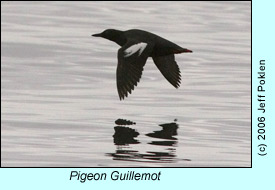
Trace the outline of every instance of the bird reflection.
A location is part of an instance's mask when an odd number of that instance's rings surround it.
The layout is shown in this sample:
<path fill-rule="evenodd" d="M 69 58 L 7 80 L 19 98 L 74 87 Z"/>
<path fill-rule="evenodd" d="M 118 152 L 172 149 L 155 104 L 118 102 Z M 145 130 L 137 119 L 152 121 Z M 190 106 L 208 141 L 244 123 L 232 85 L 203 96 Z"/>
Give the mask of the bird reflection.
<path fill-rule="evenodd" d="M 116 145 L 116 149 L 115 153 L 108 153 L 105 155 L 113 157 L 113 160 L 129 161 L 140 162 L 153 162 L 170 163 L 176 161 L 176 150 L 177 138 L 175 137 L 177 134 L 178 124 L 174 122 L 162 124 L 158 125 L 163 128 L 159 131 L 154 131 L 151 133 L 146 134 L 146 136 L 161 139 L 160 141 L 156 140 L 150 142 L 147 144 L 158 146 L 156 147 L 149 146 L 147 147 L 154 150 L 144 150 L 144 144 L 141 151 L 146 153 L 142 153 L 137 150 L 132 150 L 134 149 L 133 145 L 131 148 L 130 145 L 141 143 L 136 139 L 140 134 L 136 130 L 129 127 L 125 127 L 125 125 L 135 125 L 136 123 L 132 121 L 123 119 L 118 119 L 114 122 L 118 125 L 114 127 L 115 132 L 113 136 L 114 140 L 114 144 Z M 158 147 L 162 148 L 160 151 L 156 151 L 156 149 L 160 149 Z M 135 147 L 138 148 L 136 144 Z"/>
<path fill-rule="evenodd" d="M 148 143 L 149 144 L 163 146 L 176 146 L 177 142 L 178 141 L 150 141 L 152 142 Z"/>
<path fill-rule="evenodd" d="M 129 127 L 117 126 L 114 127 L 115 132 L 113 136 L 114 140 L 114 144 L 117 145 L 123 145 L 134 144 L 138 144 L 139 142 L 138 140 L 134 139 L 136 137 L 140 134 L 135 130 Z"/>
<path fill-rule="evenodd" d="M 115 122 L 115 124 L 120 125 L 135 125 L 136 123 L 132 121 L 124 119 L 117 119 Z"/>
<path fill-rule="evenodd" d="M 178 123 L 177 125 L 174 121 L 173 123 L 160 124 L 159 126 L 163 127 L 161 131 L 155 131 L 152 133 L 147 134 L 147 136 L 158 138 L 165 139 L 177 140 L 178 139 L 174 137 L 172 137 L 177 135 Z"/>
<path fill-rule="evenodd" d="M 122 147 L 118 147 L 118 148 L 115 153 L 107 153 L 107 155 L 113 157 L 113 160 L 128 161 L 140 162 L 165 163 L 169 163 L 174 162 L 174 158 L 177 156 L 174 154 L 174 150 L 171 150 L 171 149 L 167 152 L 155 152 L 149 151 L 144 154 L 140 153 L 138 152 L 140 151 L 132 150 L 123 150 L 121 149 Z M 126 147 L 124 147 L 124 148 L 128 148 Z"/>

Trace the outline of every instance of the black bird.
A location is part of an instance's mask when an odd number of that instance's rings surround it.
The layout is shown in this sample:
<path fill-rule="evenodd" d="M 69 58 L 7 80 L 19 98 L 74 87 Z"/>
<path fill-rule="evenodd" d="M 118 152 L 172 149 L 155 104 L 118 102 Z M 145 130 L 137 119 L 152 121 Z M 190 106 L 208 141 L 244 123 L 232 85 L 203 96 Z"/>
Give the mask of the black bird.
<path fill-rule="evenodd" d="M 132 91 L 139 81 L 142 75 L 143 68 L 145 64 L 148 57 L 152 57 L 154 62 L 160 71 L 167 80 L 177 89 L 180 85 L 181 77 L 179 68 L 175 60 L 174 54 L 177 54 L 187 52 L 192 52 L 191 50 L 178 46 L 178 45 L 152 33 L 146 31 L 135 29 L 124 31 L 117 30 L 113 29 L 108 29 L 98 34 L 94 34 L 91 36 L 97 37 L 101 37 L 115 42 L 122 47 L 118 51 L 117 79 L 117 88 L 120 100 L 127 96 Z"/>

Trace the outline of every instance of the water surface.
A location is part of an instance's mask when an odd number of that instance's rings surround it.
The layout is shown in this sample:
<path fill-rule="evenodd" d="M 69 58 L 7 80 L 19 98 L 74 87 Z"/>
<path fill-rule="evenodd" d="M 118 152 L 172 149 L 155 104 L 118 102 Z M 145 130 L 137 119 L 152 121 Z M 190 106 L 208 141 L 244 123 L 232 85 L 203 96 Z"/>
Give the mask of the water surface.
<path fill-rule="evenodd" d="M 250 2 L 120 2 L 1 2 L 1 166 L 41 166 L 46 167 L 57 166 L 66 167 L 134 167 L 249 167 L 251 163 L 251 109 L 250 102 L 251 54 L 250 50 L 251 32 Z M 182 73 L 182 83 L 180 88 L 176 89 L 166 81 L 149 57 L 141 81 L 130 96 L 123 101 L 119 101 L 116 86 L 117 45 L 113 42 L 97 38 L 92 38 L 91 34 L 98 33 L 108 28 L 125 29 L 137 28 L 150 31 L 170 40 L 185 48 L 192 49 L 193 53 L 175 55 Z M 118 125 L 114 122 L 120 118 L 135 122 L 135 125 Z M 169 127 L 164 130 L 163 124 Z"/>

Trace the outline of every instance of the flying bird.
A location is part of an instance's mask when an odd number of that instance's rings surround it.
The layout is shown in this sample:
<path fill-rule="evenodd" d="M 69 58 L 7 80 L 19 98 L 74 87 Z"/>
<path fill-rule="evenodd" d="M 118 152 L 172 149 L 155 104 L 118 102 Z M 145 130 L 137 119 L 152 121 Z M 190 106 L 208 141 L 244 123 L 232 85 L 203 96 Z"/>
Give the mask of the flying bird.
<path fill-rule="evenodd" d="M 181 79 L 180 70 L 175 60 L 174 54 L 185 53 L 191 53 L 192 51 L 188 49 L 180 47 L 180 46 L 157 35 L 149 32 L 137 29 L 133 29 L 125 31 L 122 31 L 114 29 L 108 29 L 100 33 L 91 35 L 97 37 L 101 37 L 107 39 L 116 43 L 122 47 L 118 51 L 118 62 L 116 74 L 117 80 L 117 88 L 120 100 L 121 100 L 128 96 L 128 93 L 132 94 L 131 93 L 134 88 L 140 80 L 142 74 L 143 68 L 146 62 L 148 57 L 152 57 L 153 60 L 157 67 L 165 78 L 176 88 L 180 87 Z"/>

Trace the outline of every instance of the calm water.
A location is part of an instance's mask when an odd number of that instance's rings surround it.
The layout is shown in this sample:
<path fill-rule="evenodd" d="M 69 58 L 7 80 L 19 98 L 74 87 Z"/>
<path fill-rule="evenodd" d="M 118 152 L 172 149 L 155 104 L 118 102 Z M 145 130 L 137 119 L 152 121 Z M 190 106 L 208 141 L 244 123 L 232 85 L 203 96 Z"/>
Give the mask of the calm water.
<path fill-rule="evenodd" d="M 173 167 L 250 166 L 251 161 L 250 156 L 251 129 L 250 114 L 250 72 L 251 66 L 250 49 L 251 31 L 250 2 L 126 2 L 120 3 L 106 2 L 1 2 L 1 166 L 34 166 L 109 167 L 133 166 L 138 167 Z M 175 89 L 160 73 L 150 57 L 145 67 L 141 81 L 130 96 L 125 101 L 119 101 L 116 86 L 117 45 L 113 42 L 97 38 L 91 38 L 91 34 L 98 33 L 108 28 L 114 28 L 124 30 L 135 28 L 151 31 L 193 51 L 193 53 L 175 55 L 182 72 L 182 83 L 180 89 Z M 115 124 L 116 120 L 122 118 L 137 124 L 127 126 Z"/>

